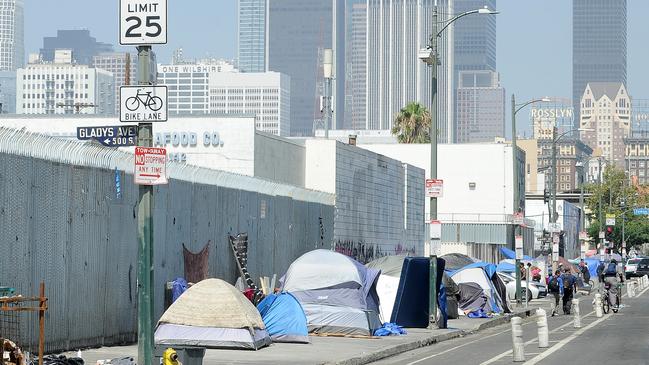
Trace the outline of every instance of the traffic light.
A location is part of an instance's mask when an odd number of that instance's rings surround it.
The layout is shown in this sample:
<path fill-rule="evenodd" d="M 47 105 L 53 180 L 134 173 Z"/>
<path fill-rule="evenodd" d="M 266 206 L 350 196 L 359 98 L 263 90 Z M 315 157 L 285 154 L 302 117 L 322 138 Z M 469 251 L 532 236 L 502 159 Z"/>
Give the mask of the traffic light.
<path fill-rule="evenodd" d="M 605 240 L 606 240 L 612 243 L 613 241 L 613 237 L 614 227 L 612 226 L 606 226 L 605 231 Z"/>
<path fill-rule="evenodd" d="M 544 203 L 548 203 L 550 200 L 550 194 L 548 190 L 546 189 L 544 189 L 543 196 Z"/>

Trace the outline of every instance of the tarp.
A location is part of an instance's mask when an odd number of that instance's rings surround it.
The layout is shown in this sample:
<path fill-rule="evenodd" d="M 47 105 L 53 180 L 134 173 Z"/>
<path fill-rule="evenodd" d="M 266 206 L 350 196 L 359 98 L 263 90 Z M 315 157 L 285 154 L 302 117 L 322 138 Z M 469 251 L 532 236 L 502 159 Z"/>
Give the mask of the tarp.
<path fill-rule="evenodd" d="M 516 271 L 516 269 L 515 264 L 513 264 L 503 261 L 501 261 L 498 265 L 496 271 L 499 272 L 512 273 Z"/>
<path fill-rule="evenodd" d="M 184 346 L 193 346 L 211 348 L 229 348 L 258 349 L 270 344 L 270 338 L 266 332 L 264 323 L 257 309 L 238 291 L 230 284 L 222 280 L 213 278 L 204 280 L 192 286 L 167 309 L 158 322 L 155 334 L 155 343 L 161 345 Z"/>
<path fill-rule="evenodd" d="M 500 251 L 504 257 L 505 256 L 508 259 L 514 259 L 516 258 L 516 254 L 515 251 L 505 247 L 500 247 Z M 533 260 L 533 258 L 527 255 L 524 255 L 522 260 L 531 261 Z"/>
<path fill-rule="evenodd" d="M 303 310 L 297 299 L 289 293 L 270 294 L 256 306 L 263 319 L 267 331 L 273 342 L 286 342 L 309 343 L 307 324 L 307 320 Z"/>
<path fill-rule="evenodd" d="M 457 270 L 463 267 L 468 265 L 480 261 L 463 254 L 457 253 L 450 253 L 439 257 L 444 260 L 446 264 L 445 269 L 447 272 Z"/>
<path fill-rule="evenodd" d="M 354 334 L 371 335 L 375 329 L 381 326 L 379 318 L 379 301 L 376 287 L 379 271 L 368 268 L 349 257 L 329 250 L 318 249 L 306 253 L 294 261 L 281 281 L 283 291 L 289 292 L 295 296 L 302 306 L 307 318 L 309 332 Z"/>

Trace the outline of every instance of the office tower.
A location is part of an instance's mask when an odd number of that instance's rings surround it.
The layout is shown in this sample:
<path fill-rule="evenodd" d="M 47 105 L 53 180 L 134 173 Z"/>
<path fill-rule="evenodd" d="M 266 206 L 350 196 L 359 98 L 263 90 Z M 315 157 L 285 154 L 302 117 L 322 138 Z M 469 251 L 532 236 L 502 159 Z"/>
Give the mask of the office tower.
<path fill-rule="evenodd" d="M 290 132 L 290 80 L 288 76 L 277 72 L 248 73 L 213 72 L 209 76 L 209 114 L 229 114 L 234 115 L 251 114 L 255 115 L 256 123 L 256 129 L 268 133 L 280 136 L 288 136 Z"/>
<path fill-rule="evenodd" d="M 367 129 L 390 129 L 395 115 L 409 102 L 418 101 L 430 109 L 431 103 L 431 70 L 418 57 L 418 50 L 428 45 L 431 31 L 432 13 L 435 0 L 405 0 L 399 3 L 387 0 L 368 0 L 367 19 Z M 455 90 L 452 86 L 453 64 L 453 45 L 454 29 L 451 25 L 438 40 L 441 64 L 438 68 L 438 118 L 439 142 L 448 144 L 454 140 L 453 95 Z M 454 13 L 453 0 L 438 0 L 439 21 L 447 20 Z"/>
<path fill-rule="evenodd" d="M 620 83 L 608 82 L 596 82 L 587 84 L 581 100 L 580 128 L 589 130 L 580 132 L 582 141 L 594 149 L 600 149 L 603 157 L 609 162 L 620 167 L 624 166 L 624 158 L 625 154 L 624 139 L 630 136 L 631 100 L 624 85 Z"/>
<path fill-rule="evenodd" d="M 115 100 L 115 114 L 119 116 L 119 111 L 120 105 L 119 101 L 120 95 L 120 87 L 126 85 L 133 85 L 137 84 L 137 56 L 124 52 L 115 52 L 111 53 L 101 53 L 93 57 L 92 67 L 105 70 L 111 72 L 114 78 Z"/>
<path fill-rule="evenodd" d="M 453 85 L 458 89 L 460 81 L 460 72 L 465 71 L 481 70 L 496 71 L 496 28 L 497 16 L 469 16 L 459 21 L 454 24 L 454 78 Z M 457 14 L 482 8 L 485 6 L 492 10 L 496 10 L 496 0 L 454 0 L 453 5 L 454 13 Z M 455 114 L 456 122 L 456 129 L 460 128 L 459 123 L 459 101 L 456 99 L 454 103 L 456 110 Z M 459 129 L 456 136 L 456 142 L 461 142 L 459 137 Z M 456 93 L 454 97 L 457 98 L 460 94 Z"/>
<path fill-rule="evenodd" d="M 45 62 L 36 55 L 30 56 L 30 63 L 24 68 L 17 69 L 16 80 L 16 114 L 95 114 L 110 115 L 114 113 L 115 109 L 114 85 L 113 76 L 110 72 L 85 65 L 77 64 L 72 61 L 72 55 L 70 50 L 56 50 L 53 62 Z"/>
<path fill-rule="evenodd" d="M 238 0 L 238 67 L 241 72 L 264 72 L 266 62 L 265 58 L 266 52 L 265 40 L 266 36 L 266 0 Z"/>
<path fill-rule="evenodd" d="M 361 130 L 366 128 L 366 86 L 367 64 L 366 48 L 367 44 L 367 0 L 348 0 L 346 3 L 345 18 L 346 16 L 345 45 L 346 49 L 345 53 L 346 57 L 345 66 L 346 70 L 345 103 L 345 113 L 343 129 Z"/>
<path fill-rule="evenodd" d="M 505 133 L 505 89 L 500 86 L 498 73 L 490 71 L 460 71 L 459 86 L 457 90 L 457 143 L 493 142 L 496 137 L 504 137 Z"/>
<path fill-rule="evenodd" d="M 43 61 L 50 62 L 54 61 L 55 51 L 59 49 L 67 49 L 72 50 L 73 61 L 78 64 L 91 65 L 94 56 L 103 53 L 109 53 L 114 51 L 112 45 L 107 43 L 97 42 L 95 38 L 90 36 L 89 30 L 57 30 L 57 37 L 43 37 L 43 48 L 39 49 Z"/>
<path fill-rule="evenodd" d="M 24 0 L 0 0 L 0 33 L 0 71 L 14 71 L 18 68 L 24 65 Z"/>
<path fill-rule="evenodd" d="M 12 114 L 16 112 L 16 71 L 0 71 L 0 114 Z"/>
<path fill-rule="evenodd" d="M 313 136 L 314 121 L 321 119 L 320 98 L 323 94 L 323 49 L 333 48 L 333 117 L 331 128 L 335 130 L 344 117 L 345 61 L 344 0 L 268 0 L 267 14 L 266 37 L 267 70 L 283 73 L 290 77 L 290 117 L 291 136 Z"/>
<path fill-rule="evenodd" d="M 573 91 L 573 103 L 576 116 L 576 123 L 579 122 L 580 103 L 587 84 L 593 82 L 609 82 L 627 84 L 627 0 L 573 0 Z"/>

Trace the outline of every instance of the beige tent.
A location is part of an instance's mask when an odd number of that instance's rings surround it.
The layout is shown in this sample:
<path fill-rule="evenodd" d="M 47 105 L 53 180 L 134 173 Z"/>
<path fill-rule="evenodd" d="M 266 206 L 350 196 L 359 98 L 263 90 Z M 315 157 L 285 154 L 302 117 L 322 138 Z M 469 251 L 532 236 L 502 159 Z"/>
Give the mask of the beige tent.
<path fill-rule="evenodd" d="M 211 348 L 227 348 L 258 349 L 271 343 L 259 312 L 248 299 L 233 286 L 220 279 L 206 279 L 191 287 L 176 300 L 160 318 L 155 333 L 155 343 L 161 345 L 174 345 L 193 346 Z"/>

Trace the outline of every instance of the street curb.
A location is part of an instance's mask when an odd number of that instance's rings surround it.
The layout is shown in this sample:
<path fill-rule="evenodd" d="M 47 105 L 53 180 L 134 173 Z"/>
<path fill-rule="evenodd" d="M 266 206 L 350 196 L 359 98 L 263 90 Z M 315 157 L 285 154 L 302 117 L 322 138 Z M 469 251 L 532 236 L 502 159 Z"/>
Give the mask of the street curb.
<path fill-rule="evenodd" d="M 474 328 L 467 330 L 453 330 L 455 331 L 430 336 L 423 339 L 414 341 L 385 348 L 380 350 L 367 353 L 363 353 L 347 359 L 331 362 L 325 362 L 324 365 L 363 365 L 420 348 L 432 345 L 441 342 L 469 335 L 497 326 L 507 323 L 514 317 L 520 317 L 524 318 L 533 315 L 535 309 L 529 309 L 521 310 L 511 314 L 504 315 L 482 323 Z"/>

